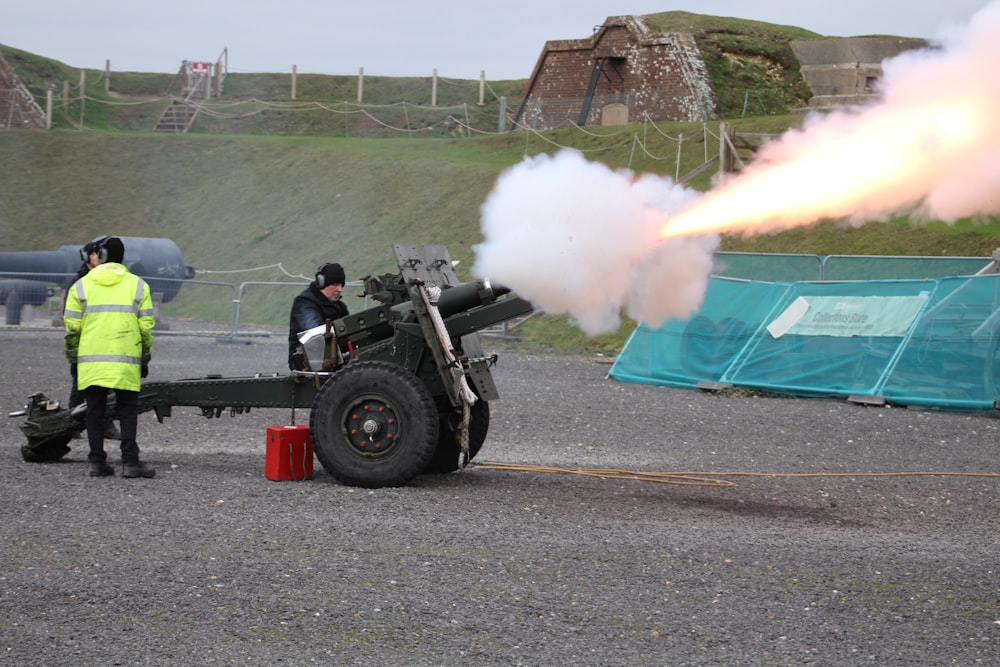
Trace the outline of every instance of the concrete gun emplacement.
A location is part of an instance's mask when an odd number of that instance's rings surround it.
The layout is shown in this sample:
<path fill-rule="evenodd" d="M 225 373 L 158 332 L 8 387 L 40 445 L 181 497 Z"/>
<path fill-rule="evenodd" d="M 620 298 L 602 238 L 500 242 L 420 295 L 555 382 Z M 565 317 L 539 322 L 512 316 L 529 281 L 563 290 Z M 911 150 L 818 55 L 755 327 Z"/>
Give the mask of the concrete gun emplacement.
<path fill-rule="evenodd" d="M 481 449 L 489 429 L 489 402 L 499 397 L 490 369 L 498 357 L 484 353 L 479 332 L 532 312 L 531 303 L 485 279 L 460 284 L 445 246 L 392 245 L 400 273 L 365 278 L 365 291 L 380 304 L 326 324 L 322 334 L 305 343 L 311 367 L 323 370 L 282 375 L 223 378 L 219 376 L 143 383 L 139 397 L 139 412 L 153 411 L 160 422 L 177 406 L 197 406 L 206 418 L 241 413 L 254 408 L 310 408 L 309 431 L 316 457 L 331 476 L 347 485 L 373 488 L 404 485 L 420 474 L 450 472 L 470 461 Z M 70 451 L 68 442 L 85 428 L 85 406 L 69 411 L 40 393 L 34 393 L 23 410 L 10 415 L 27 417 L 21 428 L 29 442 L 21 447 L 23 459 L 35 462 L 59 460 Z M 114 417 L 114 401 L 109 402 L 108 411 Z"/>

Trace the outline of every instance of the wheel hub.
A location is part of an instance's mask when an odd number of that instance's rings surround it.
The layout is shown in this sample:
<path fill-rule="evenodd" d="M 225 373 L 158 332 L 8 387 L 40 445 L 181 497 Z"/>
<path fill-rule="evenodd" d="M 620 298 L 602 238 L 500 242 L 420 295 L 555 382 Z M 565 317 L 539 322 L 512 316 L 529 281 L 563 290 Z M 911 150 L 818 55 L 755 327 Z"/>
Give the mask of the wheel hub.
<path fill-rule="evenodd" d="M 368 457 L 375 457 L 384 455 L 389 452 L 400 437 L 400 428 L 398 416 L 390 404 L 378 398 L 370 398 L 356 402 L 346 411 L 344 423 L 347 439 L 354 451 Z"/>

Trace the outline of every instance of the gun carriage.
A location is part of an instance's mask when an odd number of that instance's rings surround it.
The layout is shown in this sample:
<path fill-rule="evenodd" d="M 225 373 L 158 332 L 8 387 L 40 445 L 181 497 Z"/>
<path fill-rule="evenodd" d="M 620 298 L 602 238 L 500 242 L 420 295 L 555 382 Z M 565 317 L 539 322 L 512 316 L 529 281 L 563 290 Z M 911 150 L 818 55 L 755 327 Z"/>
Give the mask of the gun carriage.
<path fill-rule="evenodd" d="M 393 249 L 400 273 L 365 278 L 365 292 L 380 304 L 326 324 L 324 331 L 303 342 L 315 372 L 292 372 L 284 376 L 210 377 L 143 383 L 139 397 L 139 412 L 154 412 L 160 422 L 178 406 L 195 406 L 207 417 L 242 413 L 254 408 L 310 409 L 309 426 L 314 451 L 322 466 L 337 480 L 348 485 L 372 488 L 403 485 L 421 473 L 451 472 L 471 460 L 483 446 L 489 427 L 489 402 L 499 397 L 490 371 L 498 357 L 484 353 L 479 332 L 533 311 L 530 303 L 486 279 L 459 283 L 446 247 L 394 244 Z M 71 438 L 85 429 L 85 405 L 70 411 L 38 392 L 16 416 L 27 417 L 21 428 L 29 442 L 21 447 L 25 461 L 53 461 L 67 455 Z"/>

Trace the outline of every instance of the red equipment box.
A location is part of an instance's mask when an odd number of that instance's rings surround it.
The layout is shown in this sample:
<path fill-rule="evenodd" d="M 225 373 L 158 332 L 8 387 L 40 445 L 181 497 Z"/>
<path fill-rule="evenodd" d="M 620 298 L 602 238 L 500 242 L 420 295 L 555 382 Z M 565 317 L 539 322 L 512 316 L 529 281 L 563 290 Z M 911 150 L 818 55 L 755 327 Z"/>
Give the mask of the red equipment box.
<path fill-rule="evenodd" d="M 280 481 L 296 481 L 313 479 L 313 449 L 311 443 L 309 427 L 305 425 L 291 425 L 289 426 L 267 426 L 265 475 L 269 480 Z"/>

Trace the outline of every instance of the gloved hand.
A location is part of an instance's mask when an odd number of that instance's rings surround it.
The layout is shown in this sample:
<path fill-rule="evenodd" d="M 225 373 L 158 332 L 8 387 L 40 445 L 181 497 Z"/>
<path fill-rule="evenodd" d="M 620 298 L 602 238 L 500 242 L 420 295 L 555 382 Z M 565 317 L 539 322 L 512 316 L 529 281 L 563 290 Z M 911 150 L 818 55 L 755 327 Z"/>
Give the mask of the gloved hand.
<path fill-rule="evenodd" d="M 76 364 L 75 362 L 70 364 L 70 369 L 71 375 L 75 380 L 77 377 L 78 369 L 77 362 Z"/>
<path fill-rule="evenodd" d="M 151 359 L 151 353 L 144 353 L 141 358 L 141 378 L 145 379 L 148 375 L 149 371 L 148 366 Z"/>
<path fill-rule="evenodd" d="M 73 349 L 73 350 L 66 349 L 65 354 L 67 359 L 71 365 L 71 366 L 75 366 L 77 362 L 78 354 L 77 350 Z"/>

